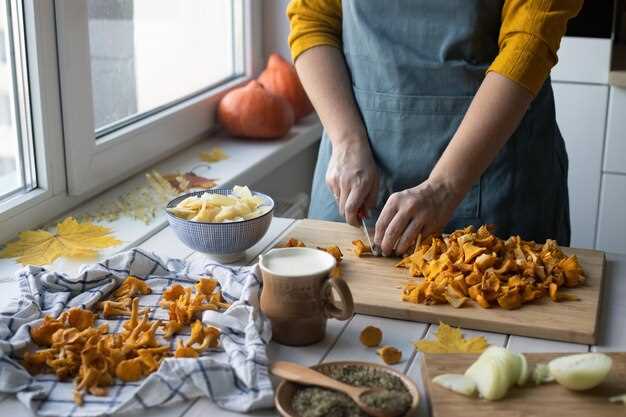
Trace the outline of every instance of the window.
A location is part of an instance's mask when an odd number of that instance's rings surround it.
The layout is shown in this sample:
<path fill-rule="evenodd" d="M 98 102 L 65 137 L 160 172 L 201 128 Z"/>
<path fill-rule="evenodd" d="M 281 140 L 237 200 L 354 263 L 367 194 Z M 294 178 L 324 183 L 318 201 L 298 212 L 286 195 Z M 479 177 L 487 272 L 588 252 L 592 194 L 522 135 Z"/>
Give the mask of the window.
<path fill-rule="evenodd" d="M 55 2 L 64 133 L 68 176 L 68 190 L 71 195 L 81 195 L 97 187 L 109 186 L 133 172 L 137 172 L 172 151 L 207 133 L 213 126 L 212 114 L 220 93 L 250 78 L 259 66 L 250 52 L 252 43 L 260 37 L 254 30 L 252 9 L 260 2 L 249 0 L 190 0 L 180 1 L 158 0 L 81 0 Z"/>
<path fill-rule="evenodd" d="M 16 3 L 2 2 L 0 6 L 0 200 L 6 199 L 13 195 L 33 189 L 36 184 L 32 143 L 29 123 L 28 92 L 26 80 L 26 70 L 24 50 L 24 33 L 20 24 L 21 10 L 14 7 Z"/>
<path fill-rule="evenodd" d="M 214 109 L 221 95 L 229 89 L 242 84 L 258 73 L 261 67 L 261 2 L 250 0 L 5 0 L 0 3 L 0 242 L 12 237 L 17 231 L 43 223 L 176 151 L 205 136 L 215 128 Z"/>
<path fill-rule="evenodd" d="M 243 17 L 236 9 L 235 2 L 230 0 L 190 0 L 173 2 L 169 0 L 88 0 L 90 62 L 95 128 L 97 137 L 105 135 L 119 127 L 218 85 L 243 73 L 242 23 L 233 21 Z"/>

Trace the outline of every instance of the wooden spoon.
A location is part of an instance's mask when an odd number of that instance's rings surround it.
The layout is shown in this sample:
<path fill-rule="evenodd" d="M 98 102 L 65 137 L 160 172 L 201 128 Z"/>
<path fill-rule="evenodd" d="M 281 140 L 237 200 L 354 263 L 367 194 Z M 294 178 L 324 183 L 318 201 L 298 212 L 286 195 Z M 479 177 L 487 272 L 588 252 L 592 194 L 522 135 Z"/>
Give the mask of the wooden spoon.
<path fill-rule="evenodd" d="M 388 410 L 371 407 L 366 404 L 362 399 L 365 393 L 366 395 L 386 390 L 379 388 L 357 387 L 341 382 L 312 369 L 292 362 L 278 361 L 272 364 L 270 368 L 270 372 L 275 375 L 299 384 L 317 386 L 341 392 L 349 396 L 357 405 L 360 409 L 369 415 L 375 417 L 397 417 L 406 411 L 401 410 Z"/>

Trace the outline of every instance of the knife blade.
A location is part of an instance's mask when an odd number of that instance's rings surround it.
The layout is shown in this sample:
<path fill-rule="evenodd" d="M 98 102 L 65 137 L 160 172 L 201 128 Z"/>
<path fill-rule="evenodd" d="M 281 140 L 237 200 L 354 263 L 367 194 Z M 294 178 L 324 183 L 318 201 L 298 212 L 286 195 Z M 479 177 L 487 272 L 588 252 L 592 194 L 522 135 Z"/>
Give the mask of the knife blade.
<path fill-rule="evenodd" d="M 363 232 L 364 236 L 365 234 L 366 243 L 370 248 L 373 256 L 380 256 L 380 252 L 377 246 L 372 243 L 369 232 L 367 226 L 365 222 L 365 217 L 361 215 L 361 228 Z"/>

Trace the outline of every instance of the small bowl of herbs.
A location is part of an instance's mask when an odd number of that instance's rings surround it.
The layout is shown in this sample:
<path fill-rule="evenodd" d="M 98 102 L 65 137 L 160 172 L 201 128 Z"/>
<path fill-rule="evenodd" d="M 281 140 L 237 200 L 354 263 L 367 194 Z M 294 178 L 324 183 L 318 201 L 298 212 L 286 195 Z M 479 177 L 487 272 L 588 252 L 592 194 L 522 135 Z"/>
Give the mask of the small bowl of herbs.
<path fill-rule="evenodd" d="M 378 408 L 397 409 L 402 411 L 399 415 L 406 417 L 414 416 L 418 408 L 419 396 L 417 388 L 412 380 L 403 374 L 389 367 L 377 364 L 361 362 L 331 362 L 312 366 L 311 368 L 344 383 L 359 387 L 380 388 L 380 395 L 371 399 Z M 284 380 L 276 388 L 275 404 L 282 417 L 368 417 L 348 395 L 324 388 L 303 385 Z"/>

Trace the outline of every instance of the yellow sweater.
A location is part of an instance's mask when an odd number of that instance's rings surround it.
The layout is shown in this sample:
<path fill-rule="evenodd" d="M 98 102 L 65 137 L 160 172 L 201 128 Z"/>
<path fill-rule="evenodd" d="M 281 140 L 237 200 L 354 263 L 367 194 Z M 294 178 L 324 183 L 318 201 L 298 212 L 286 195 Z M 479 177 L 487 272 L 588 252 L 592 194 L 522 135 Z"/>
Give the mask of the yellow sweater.
<path fill-rule="evenodd" d="M 534 95 L 538 92 L 553 66 L 558 62 L 556 54 L 561 39 L 565 32 L 567 21 L 578 13 L 584 0 L 505 0 L 502 10 L 502 23 L 499 35 L 499 53 L 491 64 L 488 70 L 496 72 L 522 85 Z M 341 27 L 342 15 L 341 0 L 291 0 L 287 10 L 291 28 L 289 43 L 294 61 L 306 50 L 319 45 L 328 45 L 341 48 Z"/>

